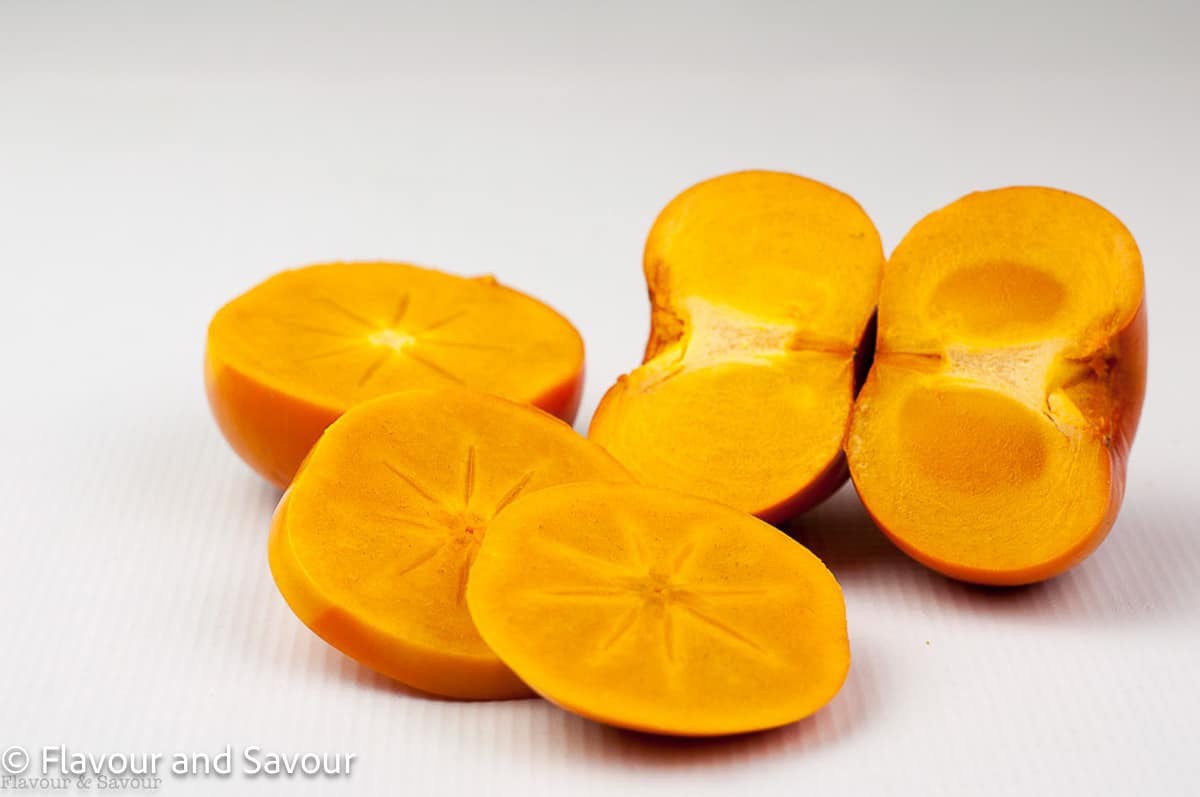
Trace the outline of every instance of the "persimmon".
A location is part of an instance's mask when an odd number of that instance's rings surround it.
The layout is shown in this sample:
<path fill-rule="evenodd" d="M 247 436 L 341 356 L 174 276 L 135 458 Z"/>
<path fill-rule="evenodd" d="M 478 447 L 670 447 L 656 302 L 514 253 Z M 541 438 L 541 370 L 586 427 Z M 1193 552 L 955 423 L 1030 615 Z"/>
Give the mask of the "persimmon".
<path fill-rule="evenodd" d="M 1145 386 L 1146 326 L 1142 261 L 1134 238 L 1116 217 L 1084 197 L 1048 188 L 1018 187 L 971 194 L 922 219 L 896 247 L 881 287 L 876 358 L 855 408 L 846 450 L 858 494 L 879 525 L 908 555 L 956 579 L 992 585 L 1023 584 L 1055 576 L 1081 561 L 1100 544 L 1115 520 L 1124 492 L 1126 462 L 1140 415 Z"/>
<path fill-rule="evenodd" d="M 466 278 L 401 263 L 372 262 L 317 265 L 279 273 L 221 308 L 209 326 L 205 370 L 210 405 L 222 431 L 236 452 L 263 476 L 282 488 L 291 481 L 299 464 L 323 430 L 351 405 L 403 389 L 463 386 L 530 403 L 570 422 L 575 416 L 582 389 L 584 350 L 580 335 L 567 320 L 547 306 L 488 277 Z"/>
<path fill-rule="evenodd" d="M 483 644 L 463 602 L 468 573 L 495 514 L 517 498 L 549 486 L 577 481 L 629 481 L 628 473 L 604 451 L 555 418 L 535 408 L 477 392 L 450 388 L 408 391 L 372 400 L 350 409 L 321 436 L 276 510 L 269 539 L 269 565 L 282 595 L 298 617 L 328 643 L 372 669 L 417 689 L 454 698 L 485 699 L 527 696 L 528 688 Z"/>
<path fill-rule="evenodd" d="M 828 497 L 847 478 L 842 446 L 862 360 L 860 348 L 874 310 L 884 260 L 878 232 L 854 199 L 826 185 L 788 173 L 753 171 L 726 175 L 695 185 L 670 202 L 653 225 L 645 249 L 643 266 L 651 304 L 651 327 L 642 365 L 618 380 L 604 396 L 591 423 L 589 436 L 604 446 L 642 482 L 709 497 L 772 521 L 780 521 Z"/>
<path fill-rule="evenodd" d="M 684 736 L 707 736 L 747 732 L 785 725 L 814 713 L 833 698 L 847 677 L 850 655 L 843 598 L 834 576 L 804 547 L 761 520 L 709 500 L 642 485 L 572 484 L 542 490 L 506 507 L 491 524 L 468 581 L 467 599 L 472 618 L 486 643 L 526 684 L 551 701 L 582 716 L 628 729 Z"/>

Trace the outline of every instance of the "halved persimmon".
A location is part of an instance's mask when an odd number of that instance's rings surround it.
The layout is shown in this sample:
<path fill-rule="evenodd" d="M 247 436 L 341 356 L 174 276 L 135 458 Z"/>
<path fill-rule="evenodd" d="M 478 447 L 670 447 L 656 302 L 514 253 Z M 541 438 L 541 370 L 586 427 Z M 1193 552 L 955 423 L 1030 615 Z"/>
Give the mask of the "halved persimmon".
<path fill-rule="evenodd" d="M 545 489 L 510 505 L 492 522 L 468 581 L 467 598 L 471 614 L 484 640 L 523 681 L 552 702 L 583 716 L 620 727 L 663 734 L 705 736 L 746 732 L 780 726 L 812 714 L 834 697 L 847 675 L 850 659 L 843 597 L 834 577 L 809 550 L 765 522 L 721 504 L 663 489 L 634 485 L 577 484 Z"/>
<path fill-rule="evenodd" d="M 885 272 L 879 306 L 877 351 L 871 372 L 856 405 L 846 450 L 859 495 L 882 529 L 906 552 L 936 570 L 962 580 L 999 586 L 1047 579 L 1077 564 L 1099 545 L 1114 522 L 1124 491 L 1126 460 L 1140 414 L 1145 385 L 1146 329 L 1142 262 L 1135 242 L 1121 222 L 1100 206 L 1077 195 L 1046 188 L 1020 187 L 971 194 L 921 220 L 897 247 Z"/>
<path fill-rule="evenodd" d="M 469 571 L 495 514 L 519 497 L 548 486 L 579 481 L 628 481 L 630 477 L 610 456 L 557 419 L 537 409 L 473 391 L 442 389 L 409 391 L 373 400 L 350 409 L 323 434 L 276 510 L 269 541 L 269 563 L 280 592 L 300 619 L 330 644 L 376 671 L 423 691 L 456 698 L 485 699 L 525 696 L 530 692 L 479 638 L 463 600 Z"/>
<path fill-rule="evenodd" d="M 642 482 L 709 497 L 772 521 L 779 521 L 824 499 L 845 481 L 844 437 L 857 382 L 856 357 L 874 310 L 883 261 L 880 239 L 869 218 L 852 198 L 826 185 L 791 174 L 755 171 L 724 175 L 692 187 L 670 202 L 655 222 L 645 247 L 644 270 L 651 300 L 651 328 L 643 365 L 619 379 L 603 398 L 592 421 L 589 436 L 607 448 Z"/>
<path fill-rule="evenodd" d="M 281 272 L 221 308 L 209 327 L 205 370 L 209 401 L 222 431 L 237 453 L 267 479 L 284 488 L 321 432 L 349 407 L 372 398 L 405 389 L 463 386 L 530 403 L 571 422 L 581 396 L 584 352 L 580 335 L 567 320 L 547 306 L 488 277 L 470 279 L 406 264 L 374 262 L 325 264 Z"/>

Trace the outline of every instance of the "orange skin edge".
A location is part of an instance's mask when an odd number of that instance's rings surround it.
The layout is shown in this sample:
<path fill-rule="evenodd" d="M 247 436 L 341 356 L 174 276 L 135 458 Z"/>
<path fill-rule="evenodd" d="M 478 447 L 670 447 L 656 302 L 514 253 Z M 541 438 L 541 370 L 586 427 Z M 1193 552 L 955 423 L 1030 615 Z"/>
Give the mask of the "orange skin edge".
<path fill-rule="evenodd" d="M 871 510 L 866 501 L 862 502 L 877 527 L 904 553 L 925 566 L 954 579 L 984 586 L 1008 587 L 1029 585 L 1058 576 L 1079 564 L 1094 552 L 1106 538 L 1117 518 L 1125 493 L 1128 457 L 1140 418 L 1146 387 L 1148 326 L 1146 304 L 1144 296 L 1138 310 L 1127 326 L 1112 339 L 1115 362 L 1113 378 L 1114 397 L 1113 430 L 1108 443 L 1108 479 L 1110 487 L 1107 508 L 1096 527 L 1075 546 L 1056 558 L 1031 567 L 1017 570 L 992 570 L 968 567 L 931 556 L 910 545 L 889 530 Z"/>
<path fill-rule="evenodd" d="M 840 452 L 811 482 L 798 492 L 783 501 L 753 514 L 766 522 L 779 527 L 797 516 L 813 508 L 828 498 L 842 486 L 849 478 L 849 468 L 844 452 Z"/>
<path fill-rule="evenodd" d="M 514 699 L 531 697 L 535 694 L 510 671 L 496 671 L 494 661 L 479 659 L 481 666 L 467 688 L 460 677 L 446 679 L 440 661 L 451 661 L 460 668 L 463 658 L 448 656 L 434 649 L 416 646 L 404 640 L 386 636 L 367 623 L 339 608 L 317 590 L 291 552 L 286 523 L 288 496 L 285 492 L 273 515 L 268 538 L 268 559 L 272 575 L 282 596 L 294 613 L 319 637 L 339 651 L 353 651 L 353 658 L 362 665 L 424 693 L 446 700 Z M 400 670 L 393 665 L 398 661 L 420 662 L 419 666 Z"/>
<path fill-rule="evenodd" d="M 686 740 L 736 739 L 772 731 L 787 727 L 811 718 L 831 703 L 843 687 L 852 667 L 852 658 L 848 657 L 845 669 L 831 697 L 818 711 L 800 718 L 742 730 L 683 730 L 649 722 L 641 722 L 624 720 L 618 723 L 609 718 L 598 716 L 587 708 L 573 701 L 553 698 L 541 692 L 533 691 L 537 696 L 562 710 L 595 722 L 636 733 Z"/>
<path fill-rule="evenodd" d="M 303 459 L 327 427 L 347 410 L 323 406 L 277 390 L 217 360 L 211 351 L 206 351 L 204 364 L 205 386 L 210 407 L 222 433 L 235 452 L 257 472 L 280 489 L 286 489 L 294 479 Z M 581 364 L 577 372 L 565 381 L 552 387 L 533 399 L 530 403 L 570 424 L 574 422 L 582 397 L 585 366 Z"/>

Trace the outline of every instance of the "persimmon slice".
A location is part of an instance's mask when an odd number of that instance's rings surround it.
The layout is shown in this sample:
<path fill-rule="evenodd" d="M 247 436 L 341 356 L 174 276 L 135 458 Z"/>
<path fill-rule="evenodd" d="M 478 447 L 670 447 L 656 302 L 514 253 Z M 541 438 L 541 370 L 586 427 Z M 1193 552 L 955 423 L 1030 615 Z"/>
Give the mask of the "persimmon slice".
<path fill-rule="evenodd" d="M 879 306 L 877 350 L 874 365 L 856 404 L 847 447 L 850 468 L 860 496 L 881 527 L 905 552 L 938 571 L 966 581 L 1002 585 L 1040 581 L 1072 568 L 1100 544 L 1112 525 L 1123 497 L 1125 466 L 1144 395 L 1146 334 L 1142 261 L 1132 236 L 1114 216 L 1086 198 L 1049 188 L 1020 187 L 970 194 L 918 223 L 895 250 L 884 276 Z"/>
<path fill-rule="evenodd" d="M 756 171 L 725 175 L 693 186 L 670 202 L 655 222 L 645 247 L 644 270 L 651 301 L 651 328 L 643 365 L 619 379 L 599 403 L 588 436 L 605 446 L 642 482 L 712 498 L 772 521 L 779 521 L 824 499 L 845 480 L 844 437 L 857 382 L 856 357 L 874 309 L 883 262 L 880 239 L 869 218 L 852 198 L 826 185 L 791 174 Z"/>
<path fill-rule="evenodd" d="M 582 386 L 584 348 L 579 334 L 566 319 L 539 301 L 485 277 L 471 279 L 400 263 L 330 263 L 282 272 L 227 304 L 215 315 L 208 332 L 206 379 L 210 403 L 221 429 L 236 451 L 263 476 L 284 488 L 325 426 L 354 404 L 403 389 L 462 386 L 533 404 L 570 422 L 575 416 Z"/>
<path fill-rule="evenodd" d="M 834 697 L 847 675 L 850 657 L 842 592 L 830 571 L 809 551 L 767 523 L 714 502 L 648 486 L 577 484 L 543 490 L 509 506 L 493 521 L 470 576 L 467 596 L 471 614 L 486 643 L 531 687 L 556 704 L 591 719 L 639 731 L 688 736 L 733 734 L 781 726 L 812 714 Z"/>
<path fill-rule="evenodd" d="M 472 391 L 443 389 L 410 391 L 370 401 L 349 410 L 323 434 L 275 512 L 269 543 L 269 564 L 280 591 L 297 616 L 327 642 L 376 671 L 421 690 L 455 698 L 483 699 L 525 696 L 530 692 L 479 639 L 463 599 L 468 573 L 495 513 L 520 497 L 551 485 L 587 480 L 627 482 L 629 474 L 607 454 L 560 421 L 536 409 Z"/>

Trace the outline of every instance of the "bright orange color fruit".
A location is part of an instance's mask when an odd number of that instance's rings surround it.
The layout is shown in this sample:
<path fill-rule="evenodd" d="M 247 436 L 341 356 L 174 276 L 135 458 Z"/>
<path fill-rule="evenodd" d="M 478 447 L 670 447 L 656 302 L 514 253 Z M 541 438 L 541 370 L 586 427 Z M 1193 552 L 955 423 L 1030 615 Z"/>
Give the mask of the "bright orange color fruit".
<path fill-rule="evenodd" d="M 469 571 L 495 514 L 518 498 L 548 486 L 579 481 L 629 481 L 627 472 L 601 449 L 543 411 L 477 392 L 453 388 L 402 392 L 356 406 L 335 421 L 321 437 L 277 508 L 269 540 L 269 564 L 281 593 L 297 616 L 327 642 L 376 671 L 421 690 L 454 698 L 485 699 L 525 696 L 530 692 L 481 640 L 468 614 L 464 594 Z"/>
<path fill-rule="evenodd" d="M 847 676 L 850 660 L 843 595 L 831 572 L 808 550 L 768 524 L 721 504 L 661 489 L 635 485 L 576 484 L 546 489 L 510 505 L 492 522 L 468 581 L 469 610 L 484 640 L 523 681 L 552 702 L 588 718 L 635 730 L 685 736 L 707 736 L 748 732 L 787 724 L 812 714 L 834 697 Z"/>
<path fill-rule="evenodd" d="M 320 265 L 282 272 L 225 305 L 212 320 L 208 334 L 205 373 L 210 404 L 223 433 L 240 456 L 267 479 L 284 488 L 321 432 L 351 405 L 403 389 L 463 386 L 532 404 L 571 422 L 575 416 L 582 389 L 584 350 L 580 335 L 566 319 L 539 301 L 485 277 L 469 279 L 410 265 L 375 262 Z"/>
<path fill-rule="evenodd" d="M 856 360 L 874 310 L 884 260 L 879 236 L 870 219 L 852 198 L 826 185 L 791 174 L 750 170 L 699 183 L 672 200 L 654 223 L 644 252 L 644 271 L 651 300 L 651 330 L 642 365 L 623 377 L 606 393 L 592 421 L 589 436 L 610 450 L 640 481 L 714 499 L 772 521 L 780 521 L 824 499 L 845 481 L 844 438 L 858 379 Z"/>
<path fill-rule="evenodd" d="M 1140 414 L 1145 387 L 1146 325 L 1142 261 L 1133 237 L 1115 216 L 1083 197 L 1048 188 L 1020 187 L 971 194 L 919 221 L 896 249 L 885 272 L 879 305 L 877 353 L 869 377 L 857 401 L 846 450 L 858 494 L 883 530 L 909 555 L 948 576 L 981 584 L 1021 584 L 1049 578 L 1080 562 L 1101 543 L 1114 521 L 1124 493 L 1126 461 Z"/>

